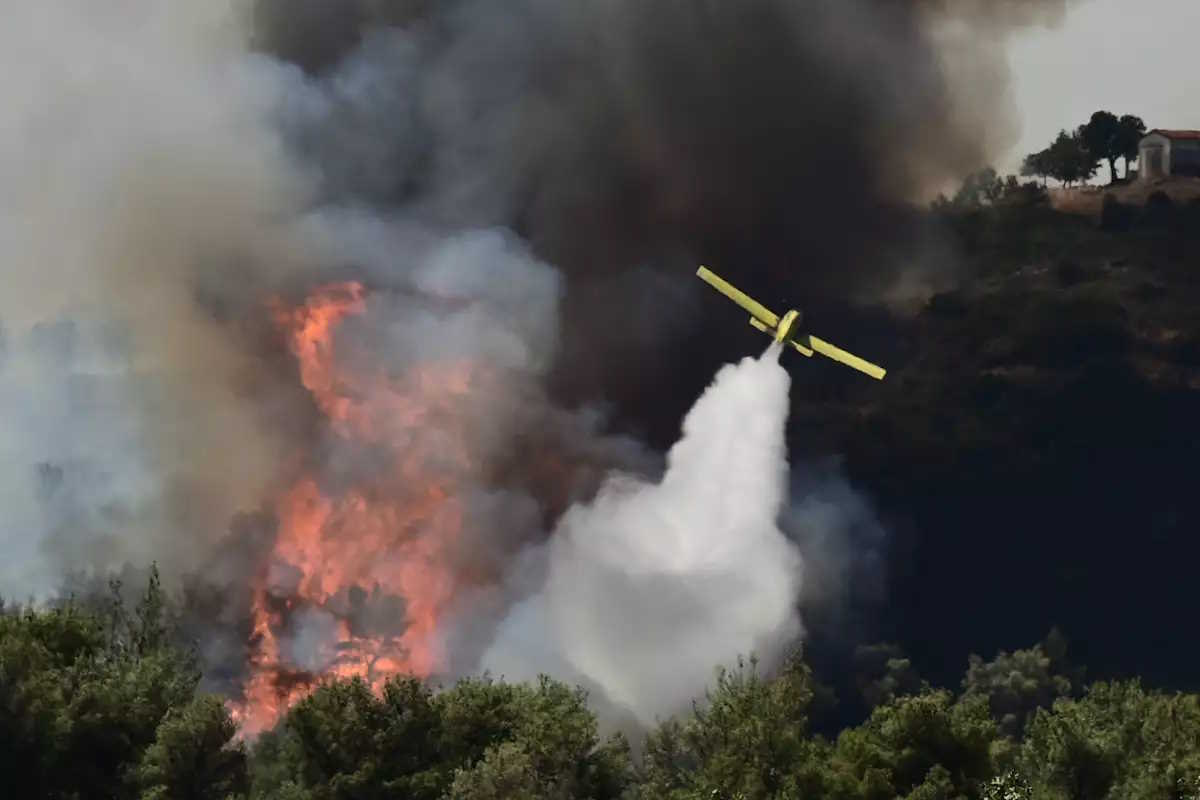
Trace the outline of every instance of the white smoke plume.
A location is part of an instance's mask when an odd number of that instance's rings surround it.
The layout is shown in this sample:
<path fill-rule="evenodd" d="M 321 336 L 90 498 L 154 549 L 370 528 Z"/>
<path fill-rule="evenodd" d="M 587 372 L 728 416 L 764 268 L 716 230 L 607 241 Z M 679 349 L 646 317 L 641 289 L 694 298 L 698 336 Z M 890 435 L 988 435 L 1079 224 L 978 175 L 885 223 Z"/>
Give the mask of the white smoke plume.
<path fill-rule="evenodd" d="M 280 228 L 310 198 L 308 177 L 290 161 L 268 119 L 283 71 L 263 59 L 248 59 L 230 4 L 117 2 L 98 5 L 83 0 L 20 4 L 0 31 L 0 265 L 5 279 L 0 308 L 9 356 L 0 368 L 0 493 L 7 509 L 0 525 L 0 591 L 9 596 L 44 595 L 68 568 L 106 568 L 158 559 L 169 569 L 197 562 L 226 528 L 233 513 L 258 503 L 279 455 L 262 418 L 265 397 L 252 398 L 263 363 L 197 299 L 206 292 L 225 299 L 252 295 L 271 267 L 283 270 L 290 259 Z"/>
<path fill-rule="evenodd" d="M 741 653 L 771 654 L 795 641 L 801 630 L 797 607 L 801 575 L 801 553 L 777 526 L 787 498 L 787 464 L 784 438 L 790 377 L 778 362 L 778 349 L 774 344 L 765 356 L 722 368 L 684 420 L 682 437 L 668 454 L 666 472 L 658 483 L 620 476 L 612 478 L 593 501 L 569 509 L 546 547 L 545 586 L 503 623 L 483 665 L 511 677 L 532 678 L 548 664 L 560 664 L 646 726 L 685 708 L 710 682 L 713 666 Z"/>

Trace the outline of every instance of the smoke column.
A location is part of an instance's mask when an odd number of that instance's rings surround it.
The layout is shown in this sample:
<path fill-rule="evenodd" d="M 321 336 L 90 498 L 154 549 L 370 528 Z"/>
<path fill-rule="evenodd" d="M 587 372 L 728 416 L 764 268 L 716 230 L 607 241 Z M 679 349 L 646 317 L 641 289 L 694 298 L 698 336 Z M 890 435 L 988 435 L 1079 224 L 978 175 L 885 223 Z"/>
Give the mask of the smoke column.
<path fill-rule="evenodd" d="M 762 357 L 723 367 L 684 420 L 682 436 L 668 454 L 665 474 L 654 484 L 629 477 L 613 477 L 594 500 L 568 510 L 547 546 L 545 587 L 501 625 L 497 641 L 483 659 L 485 666 L 512 677 L 533 678 L 548 665 L 561 665 L 646 726 L 682 709 L 705 689 L 715 665 L 752 650 L 769 656 L 795 641 L 801 628 L 797 610 L 801 561 L 797 548 L 780 530 L 777 522 L 785 504 L 788 468 L 784 440 L 790 378 L 778 362 L 779 348 L 775 344 Z"/>
<path fill-rule="evenodd" d="M 0 73 L 6 101 L 0 113 L 0 253 L 5 284 L 0 301 L 6 356 L 0 359 L 0 491 L 7 512 L 0 526 L 0 591 L 8 596 L 45 595 L 69 569 L 108 568 L 158 559 L 168 571 L 204 560 L 236 512 L 257 507 L 282 453 L 265 420 L 295 412 L 268 378 L 276 372 L 237 315 L 253 302 L 264 281 L 298 263 L 283 228 L 311 198 L 308 177 L 286 155 L 269 115 L 281 82 L 280 70 L 265 60 L 247 60 L 239 30 L 222 4 L 118 2 L 100 8 L 84 0 L 23 4 L 0 29 Z"/>

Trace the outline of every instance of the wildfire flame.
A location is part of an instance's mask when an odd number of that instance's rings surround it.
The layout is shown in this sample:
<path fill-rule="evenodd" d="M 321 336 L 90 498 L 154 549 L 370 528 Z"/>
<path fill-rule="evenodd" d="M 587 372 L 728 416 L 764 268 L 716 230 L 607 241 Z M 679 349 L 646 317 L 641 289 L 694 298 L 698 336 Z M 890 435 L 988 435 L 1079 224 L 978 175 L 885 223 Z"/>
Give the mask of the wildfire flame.
<path fill-rule="evenodd" d="M 380 370 L 345 367 L 335 352 L 335 334 L 347 319 L 367 312 L 366 292 L 359 282 L 320 287 L 298 308 L 272 301 L 271 313 L 298 361 L 300 379 L 340 440 L 385 452 L 385 468 L 347 487 L 330 488 L 316 475 L 304 475 L 275 503 L 279 526 L 270 559 L 261 569 L 253 589 L 252 671 L 233 713 L 245 735 L 267 729 L 322 678 L 360 676 L 377 689 L 385 679 L 400 672 L 425 678 L 443 666 L 438 643 L 438 623 L 453 595 L 456 579 L 448 554 L 462 531 L 461 480 L 473 467 L 460 408 L 484 374 L 478 365 L 458 362 L 424 363 L 397 377 Z M 320 632 L 304 645 L 302 656 L 287 652 L 295 621 L 307 613 Z"/>

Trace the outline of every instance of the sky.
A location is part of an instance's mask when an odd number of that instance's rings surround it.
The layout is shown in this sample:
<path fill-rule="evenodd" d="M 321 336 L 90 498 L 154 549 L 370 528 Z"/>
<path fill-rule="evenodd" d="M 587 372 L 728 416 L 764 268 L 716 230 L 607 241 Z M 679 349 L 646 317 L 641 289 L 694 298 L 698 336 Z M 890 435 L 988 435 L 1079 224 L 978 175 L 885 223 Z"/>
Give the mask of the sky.
<path fill-rule="evenodd" d="M 1092 112 L 1099 109 L 1139 115 L 1149 128 L 1200 128 L 1200 71 L 1196 67 L 1196 36 L 1200 28 L 1200 0 L 1080 0 L 1057 29 L 1029 29 L 1013 39 L 1009 46 L 1015 98 L 1021 117 L 1021 140 L 996 166 L 1002 173 L 1017 172 L 1023 156 L 1047 146 L 1059 130 L 1085 123 Z M 1109 169 L 1103 166 L 1096 181 L 1107 181 Z"/>

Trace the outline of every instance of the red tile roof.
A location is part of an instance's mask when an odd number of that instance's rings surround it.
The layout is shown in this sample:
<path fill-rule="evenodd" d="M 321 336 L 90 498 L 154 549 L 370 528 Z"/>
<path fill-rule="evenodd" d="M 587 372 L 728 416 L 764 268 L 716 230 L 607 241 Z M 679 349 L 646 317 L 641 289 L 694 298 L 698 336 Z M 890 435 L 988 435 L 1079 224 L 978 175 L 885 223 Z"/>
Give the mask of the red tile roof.
<path fill-rule="evenodd" d="M 1153 129 L 1146 134 L 1159 134 L 1169 139 L 1196 140 L 1200 140 L 1200 130 L 1181 130 L 1159 129 Z"/>

